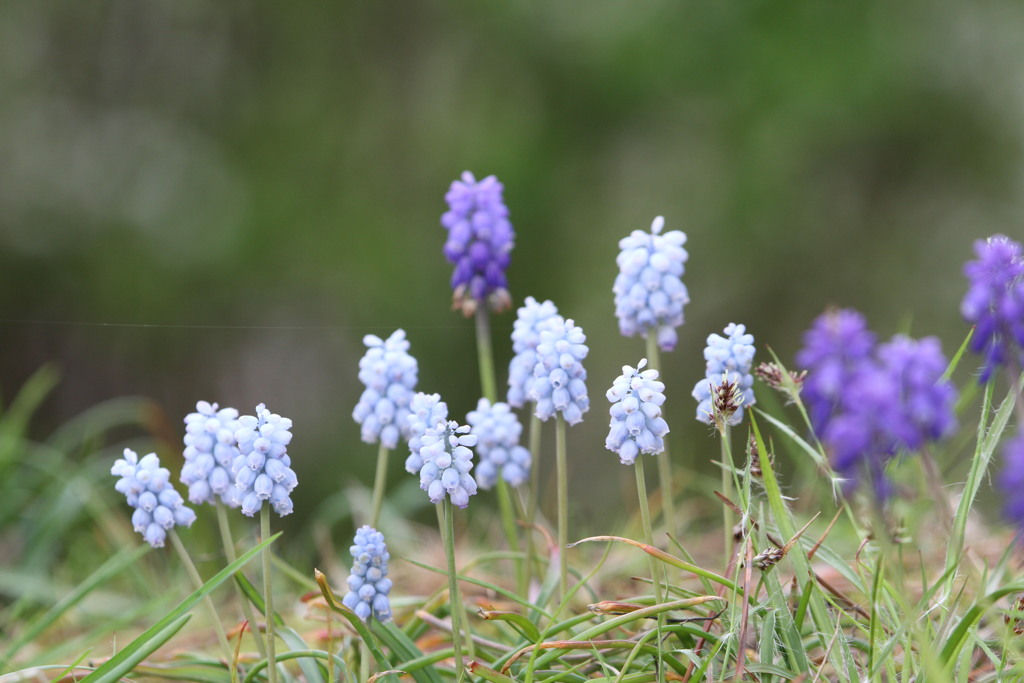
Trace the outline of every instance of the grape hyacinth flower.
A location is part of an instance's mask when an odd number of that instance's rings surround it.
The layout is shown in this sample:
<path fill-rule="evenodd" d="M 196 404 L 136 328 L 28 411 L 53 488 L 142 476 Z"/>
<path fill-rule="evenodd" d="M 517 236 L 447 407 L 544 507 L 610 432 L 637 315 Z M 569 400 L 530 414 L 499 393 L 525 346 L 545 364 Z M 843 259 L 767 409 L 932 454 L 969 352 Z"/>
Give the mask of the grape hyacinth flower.
<path fill-rule="evenodd" d="M 623 374 L 615 379 L 606 396 L 612 404 L 610 408 L 610 431 L 606 440 L 606 448 L 618 454 L 622 464 L 632 465 L 639 453 L 656 454 L 664 450 L 664 437 L 669 431 L 668 425 L 661 415 L 664 401 L 664 383 L 658 381 L 659 373 L 656 369 L 643 370 L 647 363 L 647 359 L 642 359 L 636 368 L 623 366 Z"/>
<path fill-rule="evenodd" d="M 479 438 L 475 449 L 481 460 L 476 469 L 475 479 L 479 485 L 486 490 L 492 488 L 497 482 L 499 476 L 511 486 L 519 486 L 527 481 L 531 465 L 531 457 L 529 451 L 519 444 L 522 428 L 516 416 L 511 410 L 508 404 L 501 402 L 491 403 L 484 397 L 478 401 L 477 409 L 467 414 L 467 421 L 471 428 L 471 433 Z"/>
<path fill-rule="evenodd" d="M 1024 495 L 1020 495 L 1024 487 L 1024 428 L 1020 428 L 1017 434 L 1004 445 L 1003 452 L 1004 463 L 998 481 L 998 485 L 1005 497 L 1004 508 L 1004 516 L 1018 527 L 1018 537 L 1024 539 Z"/>
<path fill-rule="evenodd" d="M 505 271 L 509 264 L 515 236 L 503 198 L 503 186 L 493 174 L 478 182 L 470 171 L 465 171 L 459 180 L 453 181 L 445 197 L 450 209 L 441 216 L 441 224 L 449 233 L 443 250 L 447 260 L 456 265 L 450 282 L 453 290 L 453 309 L 462 311 L 466 317 L 472 316 L 482 302 L 486 302 L 490 309 L 500 313 L 511 306 Z"/>
<path fill-rule="evenodd" d="M 163 547 L 169 530 L 176 526 L 190 527 L 196 518 L 194 511 L 185 505 L 183 499 L 170 483 L 170 471 L 160 466 L 159 457 L 153 452 L 140 458 L 133 450 L 125 448 L 123 458 L 117 459 L 111 469 L 111 474 L 120 478 L 115 485 L 116 490 L 126 495 L 129 505 L 135 509 L 132 518 L 133 527 L 154 548 Z"/>
<path fill-rule="evenodd" d="M 731 323 L 724 329 L 725 337 L 714 333 L 708 336 L 704 357 L 706 361 L 706 377 L 695 385 L 692 395 L 698 402 L 696 418 L 708 424 L 735 425 L 742 421 L 744 406 L 754 405 L 752 365 L 755 352 L 753 344 L 754 338 L 742 324 Z M 729 411 L 728 415 L 723 414 L 723 410 Z"/>
<path fill-rule="evenodd" d="M 983 354 L 984 364 L 979 379 L 981 383 L 986 383 L 996 367 L 1012 362 L 1016 373 L 1024 366 L 1024 259 L 1021 244 L 1002 235 L 997 235 L 975 242 L 974 249 L 979 259 L 965 263 L 964 272 L 969 282 L 969 289 L 961 304 L 961 312 L 964 318 L 976 326 L 970 345 L 971 352 Z"/>
<path fill-rule="evenodd" d="M 263 403 L 256 406 L 256 416 L 248 415 L 240 417 L 238 421 L 239 428 L 235 434 L 239 451 L 232 465 L 232 474 L 235 484 L 235 497 L 244 515 L 252 517 L 262 506 L 264 501 L 268 501 L 280 516 L 288 515 L 294 510 L 290 494 L 297 485 L 297 476 L 290 466 L 291 459 L 286 451 L 292 437 L 291 431 L 292 421 L 268 411 Z"/>
<path fill-rule="evenodd" d="M 356 531 L 354 542 L 349 550 L 354 560 L 348 580 L 349 591 L 342 600 L 343 604 L 354 612 L 364 623 L 373 615 L 378 621 L 387 622 L 392 618 L 388 595 L 392 587 L 392 582 L 388 577 L 388 565 L 389 555 L 383 534 L 369 526 L 364 526 Z"/>
<path fill-rule="evenodd" d="M 446 494 L 450 497 L 451 503 L 461 508 L 468 506 L 469 498 L 477 492 L 477 484 L 470 472 L 473 467 L 471 447 L 476 445 L 478 437 L 470 433 L 470 426 L 460 426 L 456 421 L 446 421 L 427 429 L 423 435 L 420 456 L 424 464 L 420 471 L 420 488 L 427 492 L 431 502 L 436 504 L 442 502 Z"/>
<path fill-rule="evenodd" d="M 556 307 L 549 299 L 539 304 L 534 297 L 530 296 L 525 299 L 524 306 L 519 308 L 511 337 L 514 356 L 510 362 L 508 382 L 507 402 L 513 407 L 520 408 L 529 400 L 529 393 L 534 378 L 533 372 L 537 362 L 536 348 L 540 341 L 540 330 L 552 321 L 561 321 Z"/>
<path fill-rule="evenodd" d="M 361 425 L 361 439 L 367 443 L 375 443 L 379 440 L 385 448 L 394 449 L 401 438 L 409 438 L 408 426 L 409 406 L 418 378 L 418 365 L 416 359 L 408 354 L 409 345 L 404 330 L 398 329 L 385 341 L 375 335 L 366 335 L 363 340 L 368 349 L 359 364 L 359 379 L 366 386 L 352 414 L 355 421 Z"/>
<path fill-rule="evenodd" d="M 838 407 L 844 389 L 863 366 L 870 361 L 876 342 L 876 336 L 868 330 L 864 317 L 857 311 L 850 309 L 830 309 L 815 319 L 811 327 L 803 336 L 804 347 L 796 354 L 796 364 L 808 371 L 801 394 L 813 428 L 819 435 L 823 434 L 830 418 Z"/>
<path fill-rule="evenodd" d="M 229 507 L 236 507 L 232 478 L 230 472 L 232 464 L 239 453 L 234 435 L 238 428 L 238 411 L 233 408 L 218 409 L 218 404 L 199 400 L 196 405 L 196 411 L 185 417 L 186 430 L 183 455 L 185 461 L 180 474 L 180 481 L 188 487 L 190 503 L 214 503 L 216 498 Z"/>
<path fill-rule="evenodd" d="M 439 394 L 426 394 L 422 392 L 417 392 L 409 403 L 410 414 L 408 418 L 409 432 L 408 446 L 411 454 L 406 458 L 405 469 L 411 474 L 418 474 L 424 465 L 420 454 L 422 446 L 422 438 L 428 427 L 435 426 L 441 422 L 447 422 L 448 412 L 447 404 L 441 400 Z"/>
<path fill-rule="evenodd" d="M 687 238 L 684 232 L 676 230 L 661 234 L 665 221 L 661 215 L 652 221 L 650 233 L 637 229 L 619 242 L 620 252 L 616 260 L 620 271 L 613 285 L 614 301 L 621 334 L 625 336 L 645 335 L 654 330 L 660 348 L 667 351 L 674 349 L 677 343 L 676 328 L 684 322 L 683 308 L 689 301 L 688 291 L 681 279 L 689 253 L 683 248 Z"/>
<path fill-rule="evenodd" d="M 582 415 L 590 408 L 585 382 L 587 374 L 582 362 L 589 352 L 583 330 L 575 325 L 573 321 L 556 318 L 547 324 L 540 330 L 537 348 L 537 360 L 533 373 L 534 379 L 527 397 L 536 403 L 535 415 L 545 422 L 559 411 L 570 426 L 582 421 Z"/>

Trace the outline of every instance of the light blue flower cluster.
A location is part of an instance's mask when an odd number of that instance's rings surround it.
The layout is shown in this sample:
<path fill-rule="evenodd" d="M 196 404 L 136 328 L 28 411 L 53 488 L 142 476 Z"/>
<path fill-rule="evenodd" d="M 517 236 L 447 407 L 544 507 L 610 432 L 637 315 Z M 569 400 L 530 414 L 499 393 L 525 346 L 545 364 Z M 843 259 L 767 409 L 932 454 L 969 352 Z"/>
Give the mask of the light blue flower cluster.
<path fill-rule="evenodd" d="M 422 437 L 420 456 L 424 464 L 420 471 L 420 488 L 427 492 L 432 503 L 441 503 L 447 493 L 454 505 L 464 509 L 468 504 L 469 497 L 477 492 L 477 484 L 470 472 L 473 467 L 471 447 L 476 445 L 478 437 L 470 433 L 470 426 L 460 426 L 456 421 L 446 421 L 426 429 Z"/>
<path fill-rule="evenodd" d="M 478 437 L 476 451 L 480 458 L 475 477 L 478 484 L 485 489 L 490 489 L 496 484 L 499 476 L 511 486 L 519 486 L 528 480 L 531 464 L 531 457 L 529 451 L 519 444 L 522 428 L 520 422 L 507 403 L 497 402 L 492 405 L 485 397 L 478 401 L 477 409 L 468 413 L 467 421 L 471 427 L 471 433 Z"/>
<path fill-rule="evenodd" d="M 291 431 L 292 421 L 270 412 L 263 403 L 256 406 L 256 416 L 246 415 L 238 419 L 239 428 L 235 433 L 239 453 L 232 464 L 232 474 L 235 484 L 235 499 L 241 506 L 243 514 L 252 517 L 262 506 L 267 500 L 281 517 L 293 512 L 293 505 L 290 494 L 297 484 L 297 476 L 290 466 L 291 460 L 286 451 L 292 437 Z"/>
<path fill-rule="evenodd" d="M 499 312 L 506 310 L 511 304 L 505 273 L 514 243 L 514 231 L 508 218 L 509 212 L 503 200 L 503 186 L 493 174 L 477 182 L 473 174 L 466 170 L 459 180 L 453 181 L 445 197 L 450 209 L 442 215 L 441 223 L 449 232 L 444 248 L 445 257 L 456 265 L 451 280 L 453 290 L 453 307 L 462 311 L 467 316 L 473 315 L 478 305 L 486 301 L 492 310 Z"/>
<path fill-rule="evenodd" d="M 120 477 L 114 488 L 126 496 L 128 504 L 135 509 L 132 518 L 133 527 L 153 548 L 164 547 L 167 531 L 177 525 L 188 527 L 197 519 L 194 511 L 185 505 L 181 495 L 170 485 L 170 471 L 160 466 L 159 457 L 154 453 L 147 454 L 140 459 L 135 451 L 125 448 L 123 458 L 117 459 L 111 469 L 111 474 Z"/>
<path fill-rule="evenodd" d="M 730 391 L 734 390 L 737 395 L 731 406 L 736 410 L 726 419 L 729 425 L 739 424 L 742 420 L 744 406 L 750 406 L 754 404 L 752 365 L 755 352 L 753 344 L 755 338 L 746 332 L 745 325 L 730 323 L 724 330 L 725 337 L 712 333 L 707 339 L 707 346 L 704 352 L 706 363 L 705 379 L 701 380 L 695 385 L 692 395 L 698 402 L 696 418 L 700 421 L 710 424 L 715 424 L 716 409 L 713 403 L 714 394 L 718 387 L 728 386 Z"/>
<path fill-rule="evenodd" d="M 529 393 L 534 379 L 533 372 L 537 362 L 536 348 L 540 340 L 540 330 L 552 321 L 562 323 L 556 307 L 549 299 L 539 304 L 533 296 L 526 298 L 524 305 L 519 308 L 511 337 L 514 355 L 509 366 L 507 401 L 513 407 L 521 408 L 529 400 Z"/>
<path fill-rule="evenodd" d="M 422 437 L 428 428 L 447 421 L 448 415 L 447 404 L 441 400 L 439 394 L 426 394 L 422 392 L 417 392 L 409 403 L 410 414 L 408 418 L 409 430 L 408 446 L 411 451 L 405 462 L 406 471 L 412 474 L 418 474 L 423 466 L 423 460 L 420 455 L 420 450 L 423 446 Z"/>
<path fill-rule="evenodd" d="M 192 503 L 214 503 L 217 496 L 228 507 L 236 507 L 232 478 L 230 472 L 232 464 L 239 453 L 234 435 L 238 428 L 238 411 L 233 408 L 218 409 L 218 404 L 200 401 L 196 404 L 196 411 L 185 416 L 186 432 L 184 439 L 184 461 L 179 480 L 188 487 L 189 499 Z"/>
<path fill-rule="evenodd" d="M 606 448 L 618 454 L 622 464 L 633 465 L 639 453 L 656 454 L 664 451 L 664 437 L 669 431 L 667 423 L 663 418 L 661 407 L 665 400 L 664 392 L 665 384 L 658 381 L 659 373 L 656 369 L 644 370 L 648 359 L 642 359 L 636 368 L 623 366 L 623 374 L 614 380 L 612 387 L 605 394 L 612 404 L 610 408 L 610 430 L 606 440 Z"/>
<path fill-rule="evenodd" d="M 560 411 L 567 424 L 572 425 L 582 421 L 582 415 L 590 408 L 585 382 L 587 374 L 582 362 L 589 352 L 583 330 L 572 321 L 554 318 L 541 328 L 536 352 L 537 360 L 533 373 L 534 378 L 528 397 L 537 404 L 535 414 L 544 422 Z"/>
<path fill-rule="evenodd" d="M 348 580 L 349 591 L 342 600 L 343 604 L 354 612 L 364 623 L 372 615 L 382 622 L 391 620 L 391 609 L 388 595 L 392 587 L 392 581 L 387 577 L 389 555 L 383 534 L 369 526 L 364 526 L 357 530 L 350 552 L 354 560 Z"/>
<path fill-rule="evenodd" d="M 646 335 L 651 328 L 656 331 L 658 346 L 664 350 L 673 350 L 677 342 L 676 328 L 684 322 L 683 308 L 689 301 L 688 291 L 681 279 L 689 253 L 682 247 L 686 241 L 686 233 L 676 230 L 661 234 L 665 220 L 659 215 L 652 223 L 650 233 L 637 229 L 619 242 L 620 252 L 616 260 L 620 271 L 614 283 L 615 305 L 621 333 L 625 336 Z"/>
<path fill-rule="evenodd" d="M 408 426 L 409 406 L 418 378 L 417 360 L 408 354 L 409 345 L 404 330 L 398 329 L 385 341 L 375 335 L 366 335 L 363 340 L 368 349 L 360 361 L 358 378 L 366 387 L 352 413 L 354 420 L 361 425 L 361 439 L 367 443 L 375 443 L 379 440 L 388 449 L 396 448 L 400 438 L 408 438 Z"/>

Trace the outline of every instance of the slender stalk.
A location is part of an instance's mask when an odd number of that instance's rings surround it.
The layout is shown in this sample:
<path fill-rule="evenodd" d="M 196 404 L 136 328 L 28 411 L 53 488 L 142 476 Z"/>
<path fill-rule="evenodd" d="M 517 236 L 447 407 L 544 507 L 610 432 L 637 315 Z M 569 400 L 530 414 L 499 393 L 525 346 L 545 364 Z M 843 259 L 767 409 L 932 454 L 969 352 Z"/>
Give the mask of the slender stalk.
<path fill-rule="evenodd" d="M 529 426 L 528 444 L 531 457 L 531 467 L 530 482 L 524 509 L 523 517 L 526 527 L 527 555 L 526 570 L 524 580 L 528 588 L 532 579 L 534 561 L 536 557 L 536 546 L 533 530 L 540 498 L 540 450 L 542 421 L 531 411 Z M 526 592 L 520 592 L 522 596 L 526 597 Z"/>
<path fill-rule="evenodd" d="M 206 595 L 202 601 L 208 612 L 224 654 L 226 663 L 229 669 L 233 668 L 234 654 L 222 625 L 215 607 L 210 597 Z M 196 589 L 200 589 L 204 583 L 179 536 L 173 528 L 168 533 L 185 569 Z"/>
<path fill-rule="evenodd" d="M 370 524 L 374 529 L 378 528 L 380 513 L 382 506 L 387 474 L 388 459 L 390 451 L 382 441 L 379 446 L 372 503 L 372 514 Z"/>
<path fill-rule="evenodd" d="M 725 425 L 721 433 L 721 438 L 722 494 L 731 501 L 733 497 L 733 488 L 734 466 L 731 451 L 731 445 L 730 441 L 731 429 L 730 425 Z M 723 505 L 723 514 L 725 541 L 724 547 L 727 554 L 727 561 L 731 558 L 734 524 L 731 506 Z"/>
<path fill-rule="evenodd" d="M 227 509 L 224 505 L 216 504 L 218 524 L 226 558 L 229 564 L 234 562 L 237 558 L 227 513 Z M 241 602 L 243 613 L 249 625 L 249 630 L 261 656 L 266 657 L 265 645 L 262 639 L 257 637 L 253 629 L 258 629 L 258 623 L 253 612 L 251 603 L 237 582 L 233 582 Z"/>
<path fill-rule="evenodd" d="M 479 369 L 483 396 L 493 403 L 497 401 L 497 392 L 490 331 L 488 323 L 488 317 L 486 305 L 479 305 L 475 313 Z"/>
<path fill-rule="evenodd" d="M 500 475 L 497 482 L 497 495 L 504 533 L 510 551 L 518 552 L 520 547 L 517 535 L 516 516 L 508 484 Z M 515 560 L 517 586 L 521 588 L 524 586 L 527 560 Z M 526 595 L 524 590 L 519 594 Z"/>
<path fill-rule="evenodd" d="M 644 455 L 640 454 L 634 463 L 634 467 L 641 518 L 645 542 L 650 546 L 654 547 L 653 533 L 650 516 L 644 470 Z M 651 574 L 655 604 L 661 604 L 663 599 L 661 577 L 661 567 L 653 555 L 648 554 L 649 565 Z M 657 621 L 658 627 L 658 663 L 659 681 L 664 680 L 660 646 L 661 642 L 661 630 L 665 623 L 664 613 L 659 613 Z"/>
<path fill-rule="evenodd" d="M 566 444 L 566 426 L 562 413 L 556 413 L 556 465 L 558 517 L 558 547 L 560 566 L 559 599 L 563 600 L 568 592 L 568 572 L 566 547 L 568 543 L 568 490 Z"/>
<path fill-rule="evenodd" d="M 664 448 L 657 456 L 658 471 L 665 531 L 678 538 L 677 519 L 674 504 L 673 477 L 669 450 L 668 435 L 663 436 Z M 657 369 L 664 376 L 662 367 L 660 363 L 660 353 L 655 330 L 650 329 L 646 337 L 646 348 L 649 368 Z"/>
<path fill-rule="evenodd" d="M 271 578 L 271 560 L 269 548 L 265 548 L 261 553 L 262 557 L 265 612 L 267 655 L 268 663 L 267 670 L 269 683 L 276 683 L 277 677 L 277 672 L 275 652 L 273 606 Z M 261 541 L 270 537 L 270 504 L 265 501 L 261 508 Z"/>
<path fill-rule="evenodd" d="M 454 521 L 453 508 L 449 498 L 445 497 L 444 501 L 438 505 L 438 516 L 442 521 L 441 530 L 447 561 L 448 569 L 450 609 L 452 625 L 452 638 L 457 682 L 463 678 L 464 668 L 462 653 L 461 615 L 462 609 L 458 586 L 455 553 Z"/>

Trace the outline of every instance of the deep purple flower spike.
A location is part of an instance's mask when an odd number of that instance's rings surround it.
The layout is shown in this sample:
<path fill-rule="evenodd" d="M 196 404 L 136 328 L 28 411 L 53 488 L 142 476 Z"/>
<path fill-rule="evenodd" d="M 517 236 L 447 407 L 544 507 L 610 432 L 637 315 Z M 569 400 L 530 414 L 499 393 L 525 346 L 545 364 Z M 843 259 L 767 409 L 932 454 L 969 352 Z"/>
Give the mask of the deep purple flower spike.
<path fill-rule="evenodd" d="M 977 326 L 969 346 L 972 352 L 982 354 L 984 362 L 979 379 L 983 384 L 990 379 L 994 368 L 1011 363 L 1014 371 L 1019 372 L 1024 364 L 1024 259 L 1021 244 L 1001 234 L 974 242 L 974 248 L 978 258 L 965 264 L 964 272 L 969 282 L 968 292 L 961 303 L 961 312 L 965 319 Z"/>

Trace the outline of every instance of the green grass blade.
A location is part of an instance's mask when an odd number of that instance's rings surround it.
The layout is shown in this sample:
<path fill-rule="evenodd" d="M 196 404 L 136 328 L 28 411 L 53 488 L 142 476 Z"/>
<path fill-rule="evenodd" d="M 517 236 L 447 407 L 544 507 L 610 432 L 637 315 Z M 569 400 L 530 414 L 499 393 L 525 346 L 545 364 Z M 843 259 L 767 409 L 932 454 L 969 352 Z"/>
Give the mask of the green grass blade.
<path fill-rule="evenodd" d="M 418 683 L 441 683 L 441 677 L 433 667 L 426 667 L 421 669 L 411 670 L 404 667 L 404 663 L 423 657 L 423 654 L 408 636 L 392 622 L 384 623 L 384 625 L 375 619 L 371 625 L 371 630 L 403 664 L 403 669 L 409 672 Z"/>
<path fill-rule="evenodd" d="M 122 650 L 116 655 L 83 679 L 83 683 L 117 683 L 123 677 L 130 673 L 149 655 L 158 649 L 179 631 L 192 616 L 186 612 L 170 619 L 166 618 L 161 620 L 154 628 L 147 630 L 145 639 L 137 638 L 129 647 Z"/>
<path fill-rule="evenodd" d="M 288 655 L 294 655 L 298 660 L 299 666 L 303 673 L 306 683 L 326 683 L 322 672 L 315 660 L 315 656 L 308 653 L 317 652 L 310 649 L 303 639 L 293 628 L 285 626 L 280 627 L 275 626 L 274 633 L 288 646 L 289 650 L 282 652 L 277 652 L 275 657 L 278 662 Z M 306 656 L 301 656 L 294 653 L 307 653 Z"/>
<path fill-rule="evenodd" d="M 1024 584 L 1010 584 L 994 591 L 975 603 L 964 615 L 950 634 L 940 654 L 940 660 L 948 669 L 955 659 L 960 656 L 960 651 L 969 638 L 971 629 L 975 627 L 985 612 L 999 599 L 1013 593 L 1024 592 Z"/>

